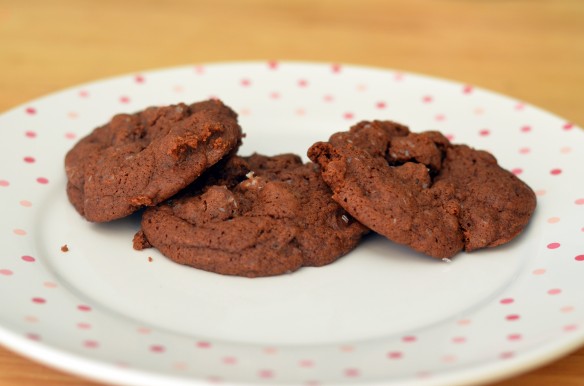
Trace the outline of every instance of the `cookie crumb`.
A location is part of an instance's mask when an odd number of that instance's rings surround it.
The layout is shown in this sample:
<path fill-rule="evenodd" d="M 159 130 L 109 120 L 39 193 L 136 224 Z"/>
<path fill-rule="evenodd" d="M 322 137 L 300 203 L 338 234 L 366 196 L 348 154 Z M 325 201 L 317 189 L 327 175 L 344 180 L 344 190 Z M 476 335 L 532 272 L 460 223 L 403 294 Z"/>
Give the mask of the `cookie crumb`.
<path fill-rule="evenodd" d="M 152 247 L 151 246 L 151 245 L 147 239 L 143 231 L 141 230 L 134 235 L 133 242 L 133 248 L 136 250 L 141 250 Z"/>
<path fill-rule="evenodd" d="M 447 263 L 451 263 L 452 261 L 451 259 L 447 258 L 442 258 L 442 262 L 443 261 Z"/>
<path fill-rule="evenodd" d="M 61 251 L 64 252 L 68 252 L 69 250 L 68 246 L 66 245 L 68 244 L 63 244 L 65 245 L 61 246 Z"/>
<path fill-rule="evenodd" d="M 154 259 L 150 256 L 148 256 L 148 262 L 152 262 L 153 260 Z"/>
<path fill-rule="evenodd" d="M 246 176 L 248 179 L 252 179 L 253 178 L 255 173 L 253 172 L 255 171 L 251 171 L 247 173 Z"/>

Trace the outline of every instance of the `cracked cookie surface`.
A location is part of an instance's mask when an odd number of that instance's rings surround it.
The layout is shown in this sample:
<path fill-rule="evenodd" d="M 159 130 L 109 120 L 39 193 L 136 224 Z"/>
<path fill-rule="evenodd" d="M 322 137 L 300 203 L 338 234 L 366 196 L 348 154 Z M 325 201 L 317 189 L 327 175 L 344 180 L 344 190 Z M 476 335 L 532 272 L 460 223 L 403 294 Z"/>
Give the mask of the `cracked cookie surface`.
<path fill-rule="evenodd" d="M 355 220 L 330 198 L 331 191 L 321 178 L 318 166 L 311 163 L 304 164 L 297 155 L 287 154 L 270 157 L 255 154 L 249 157 L 234 156 L 218 165 L 176 198 L 146 210 L 143 215 L 141 231 L 134 237 L 134 248 L 139 249 L 152 245 L 175 262 L 222 274 L 252 277 L 277 275 L 297 270 L 303 266 L 321 266 L 331 263 L 354 248 L 367 229 Z"/>
<path fill-rule="evenodd" d="M 503 244 L 517 236 L 527 224 L 536 206 L 535 194 L 524 182 L 498 165 L 496 159 L 488 152 L 476 150 L 464 145 L 454 145 L 438 132 L 411 133 L 407 127 L 390 121 L 363 121 L 352 127 L 349 131 L 333 134 L 328 142 L 318 142 L 308 150 L 309 158 L 321 166 L 323 178 L 333 191 L 333 199 L 365 226 L 395 242 L 409 246 L 415 250 L 437 258 L 449 258 L 462 250 L 469 251 Z"/>
<path fill-rule="evenodd" d="M 152 107 L 134 114 L 118 114 L 108 123 L 96 129 L 77 143 L 66 155 L 65 168 L 68 180 L 67 193 L 70 201 L 81 215 L 91 222 L 104 222 L 124 217 L 144 206 L 152 206 L 170 197 L 191 183 L 207 169 L 240 145 L 242 134 L 235 113 L 220 101 L 210 100 L 189 105 L 183 104 L 161 107 Z"/>

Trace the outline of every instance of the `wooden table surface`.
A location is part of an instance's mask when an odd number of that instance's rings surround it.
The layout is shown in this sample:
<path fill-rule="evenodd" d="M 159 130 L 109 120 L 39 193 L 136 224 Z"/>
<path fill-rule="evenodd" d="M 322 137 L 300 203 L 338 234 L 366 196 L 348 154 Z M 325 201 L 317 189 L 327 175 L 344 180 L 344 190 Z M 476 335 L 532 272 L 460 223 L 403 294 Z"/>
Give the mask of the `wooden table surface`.
<path fill-rule="evenodd" d="M 137 1 L 94 1 L 0 0 L 0 111 L 4 111 L 32 99 L 63 88 L 109 76 L 168 66 L 217 61 L 281 59 L 321 61 L 370 65 L 428 74 L 452 79 L 497 91 L 549 110 L 580 126 L 584 125 L 584 0 L 423 0 L 396 1 L 303 0 L 271 1 L 267 0 Z M 35 363 L 0 347 L 0 385 L 97 385 L 92 382 L 56 371 Z M 501 386 L 584 385 L 584 348 L 546 366 L 497 384 Z"/>

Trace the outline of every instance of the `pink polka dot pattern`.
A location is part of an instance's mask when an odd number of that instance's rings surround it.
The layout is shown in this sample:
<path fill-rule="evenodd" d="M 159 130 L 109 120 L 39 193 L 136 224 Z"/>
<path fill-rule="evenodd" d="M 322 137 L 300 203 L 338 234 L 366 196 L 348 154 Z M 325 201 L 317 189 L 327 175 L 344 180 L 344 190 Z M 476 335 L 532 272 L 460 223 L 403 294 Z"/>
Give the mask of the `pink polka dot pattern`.
<path fill-rule="evenodd" d="M 221 384 L 223 382 L 223 378 L 218 376 L 209 376 L 208 378 L 207 376 L 207 381 L 212 384 Z"/>
<path fill-rule="evenodd" d="M 447 363 L 453 363 L 457 361 L 457 357 L 453 355 L 446 355 L 441 358 L 442 362 Z"/>
<path fill-rule="evenodd" d="M 315 366 L 314 361 L 306 359 L 299 361 L 299 366 L 305 368 L 311 368 Z"/>
<path fill-rule="evenodd" d="M 574 331 L 578 329 L 578 326 L 574 324 L 572 324 L 564 326 L 563 330 L 566 332 L 570 332 Z"/>
<path fill-rule="evenodd" d="M 402 336 L 402 341 L 408 343 L 412 343 L 417 341 L 417 338 L 414 336 L 404 336 L 403 338 Z"/>
<path fill-rule="evenodd" d="M 149 349 L 150 349 L 151 352 L 156 353 L 163 353 L 167 350 L 166 349 L 164 346 L 160 345 L 151 345 Z"/>
<path fill-rule="evenodd" d="M 33 341 L 39 341 L 41 340 L 41 336 L 39 334 L 33 333 L 27 333 L 26 336 L 29 339 Z"/>
<path fill-rule="evenodd" d="M 92 340 L 87 340 L 83 342 L 84 347 L 91 349 L 94 349 L 99 347 L 99 342 Z"/>
<path fill-rule="evenodd" d="M 263 370 L 258 371 L 258 376 L 261 378 L 265 379 L 269 379 L 274 378 L 274 372 L 271 370 L 265 369 L 261 369 Z"/>
<path fill-rule="evenodd" d="M 344 371 L 345 376 L 351 378 L 355 377 L 359 377 L 361 375 L 359 369 L 353 368 L 349 368 Z"/>
<path fill-rule="evenodd" d="M 584 185 L 576 179 L 580 170 L 573 165 L 584 164 L 584 135 L 574 124 L 552 116 L 525 103 L 491 95 L 472 85 L 438 81 L 396 71 L 381 71 L 329 63 L 318 65 L 271 60 L 243 65 L 196 65 L 160 72 L 144 72 L 84 86 L 24 105 L 0 118 L 0 130 L 11 129 L 10 142 L 0 153 L 0 162 L 6 166 L 0 173 L 1 214 L 10 213 L 2 222 L 5 241 L 0 259 L 0 290 L 12 295 L 0 308 L 0 320 L 10 320 L 19 336 L 29 339 L 28 346 L 39 340 L 50 349 L 57 335 L 63 337 L 58 349 L 109 365 L 131 378 L 133 374 L 152 374 L 200 383 L 227 384 L 243 383 L 320 385 L 368 383 L 402 378 L 412 384 L 426 378 L 445 384 L 443 376 L 480 365 L 509 373 L 511 368 L 549 345 L 582 337 L 581 293 L 584 289 L 578 274 L 584 267 L 584 252 L 581 241 L 584 230 Z M 373 343 L 366 339 L 339 339 L 323 344 L 268 345 L 262 341 L 240 344 L 200 329 L 199 319 L 206 309 L 189 301 L 177 310 L 181 297 L 163 306 L 179 317 L 165 322 L 131 314 L 140 307 L 155 309 L 155 299 L 142 292 L 144 281 L 156 285 L 151 267 L 144 269 L 144 258 L 127 259 L 118 266 L 117 279 L 133 277 L 123 284 L 129 291 L 115 300 L 130 306 L 117 308 L 118 318 L 102 295 L 96 296 L 83 288 L 84 277 L 75 277 L 80 293 L 71 290 L 65 270 L 85 272 L 76 268 L 92 255 L 91 247 L 84 245 L 66 254 L 58 252 L 61 245 L 74 242 L 73 233 L 91 241 L 93 227 L 75 215 L 63 196 L 63 170 L 54 166 L 75 142 L 97 126 L 95 105 L 104 120 L 116 113 L 135 111 L 154 102 L 194 101 L 205 98 L 223 99 L 238 112 L 243 126 L 249 128 L 246 151 L 306 152 L 295 143 L 306 137 L 316 140 L 364 119 L 396 119 L 416 129 L 441 130 L 449 139 L 492 151 L 506 168 L 527 181 L 538 195 L 538 211 L 526 232 L 508 248 L 494 248 L 484 252 L 505 263 L 496 275 L 478 275 L 486 261 L 463 254 L 448 267 L 457 276 L 473 277 L 494 295 L 474 297 L 472 287 L 457 299 L 439 296 L 441 288 L 411 302 L 414 291 L 399 289 L 409 304 L 420 306 L 429 299 L 452 307 L 438 308 L 449 315 L 435 315 L 440 321 L 427 327 L 425 320 L 415 320 L 399 332 L 392 330 L 393 322 L 422 315 L 413 305 L 410 315 L 395 313 Z M 46 217 L 48 203 L 64 206 L 58 222 Z M 360 306 L 347 301 L 347 310 L 338 310 L 340 317 L 347 311 L 358 322 Z M 278 143 L 256 140 L 256 130 L 284 139 Z M 189 334 L 173 334 L 173 326 L 188 323 L 195 319 Z M 165 280 L 172 269 L 157 263 L 156 275 Z M 139 252 L 96 247 L 121 257 Z M 417 260 L 411 260 L 411 275 L 427 268 Z M 90 279 L 94 285 L 106 280 L 103 271 Z M 482 379 L 456 379 L 462 384 Z M 283 287 L 269 286 L 274 295 Z M 366 250 L 357 249 L 352 255 L 367 254 Z M 284 278 L 273 278 L 272 283 L 284 283 Z M 382 299 L 392 307 L 391 295 Z M 373 305 L 378 295 L 368 294 Z M 441 281 L 442 271 L 431 280 Z M 289 321 L 278 328 L 290 329 Z M 328 330 L 318 337 L 327 340 Z M 84 267 L 97 267 L 95 260 Z M 205 281 L 203 272 L 196 279 Z M 525 258 L 519 265 L 517 255 Z"/>
<path fill-rule="evenodd" d="M 555 175 L 560 175 L 562 172 L 562 170 L 557 168 L 555 168 L 550 171 L 550 174 Z"/>
<path fill-rule="evenodd" d="M 520 168 L 514 168 L 510 171 L 515 175 L 519 175 L 523 173 L 523 170 Z"/>
<path fill-rule="evenodd" d="M 211 347 L 211 343 L 210 343 L 206 341 L 200 341 L 196 343 L 196 345 L 197 347 L 203 349 L 207 349 Z"/>

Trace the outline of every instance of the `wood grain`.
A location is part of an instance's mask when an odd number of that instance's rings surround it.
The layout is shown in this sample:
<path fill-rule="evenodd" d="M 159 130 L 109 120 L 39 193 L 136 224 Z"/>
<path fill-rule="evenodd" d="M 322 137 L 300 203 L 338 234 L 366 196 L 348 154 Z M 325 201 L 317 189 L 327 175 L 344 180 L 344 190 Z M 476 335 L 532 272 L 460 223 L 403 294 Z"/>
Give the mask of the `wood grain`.
<path fill-rule="evenodd" d="M 63 88 L 105 77 L 155 68 L 203 62 L 268 59 L 308 60 L 371 65 L 421 73 L 452 79 L 497 91 L 551 111 L 581 126 L 584 122 L 584 3 L 579 0 L 377 0 L 298 0 L 276 1 L 264 0 L 136 1 L 0 0 L 0 112 L 32 99 Z M 0 348 L 0 385 L 96 385 L 90 382 L 47 368 Z M 500 386 L 584 385 L 584 349 L 580 350 L 549 365 L 496 385 Z"/>

